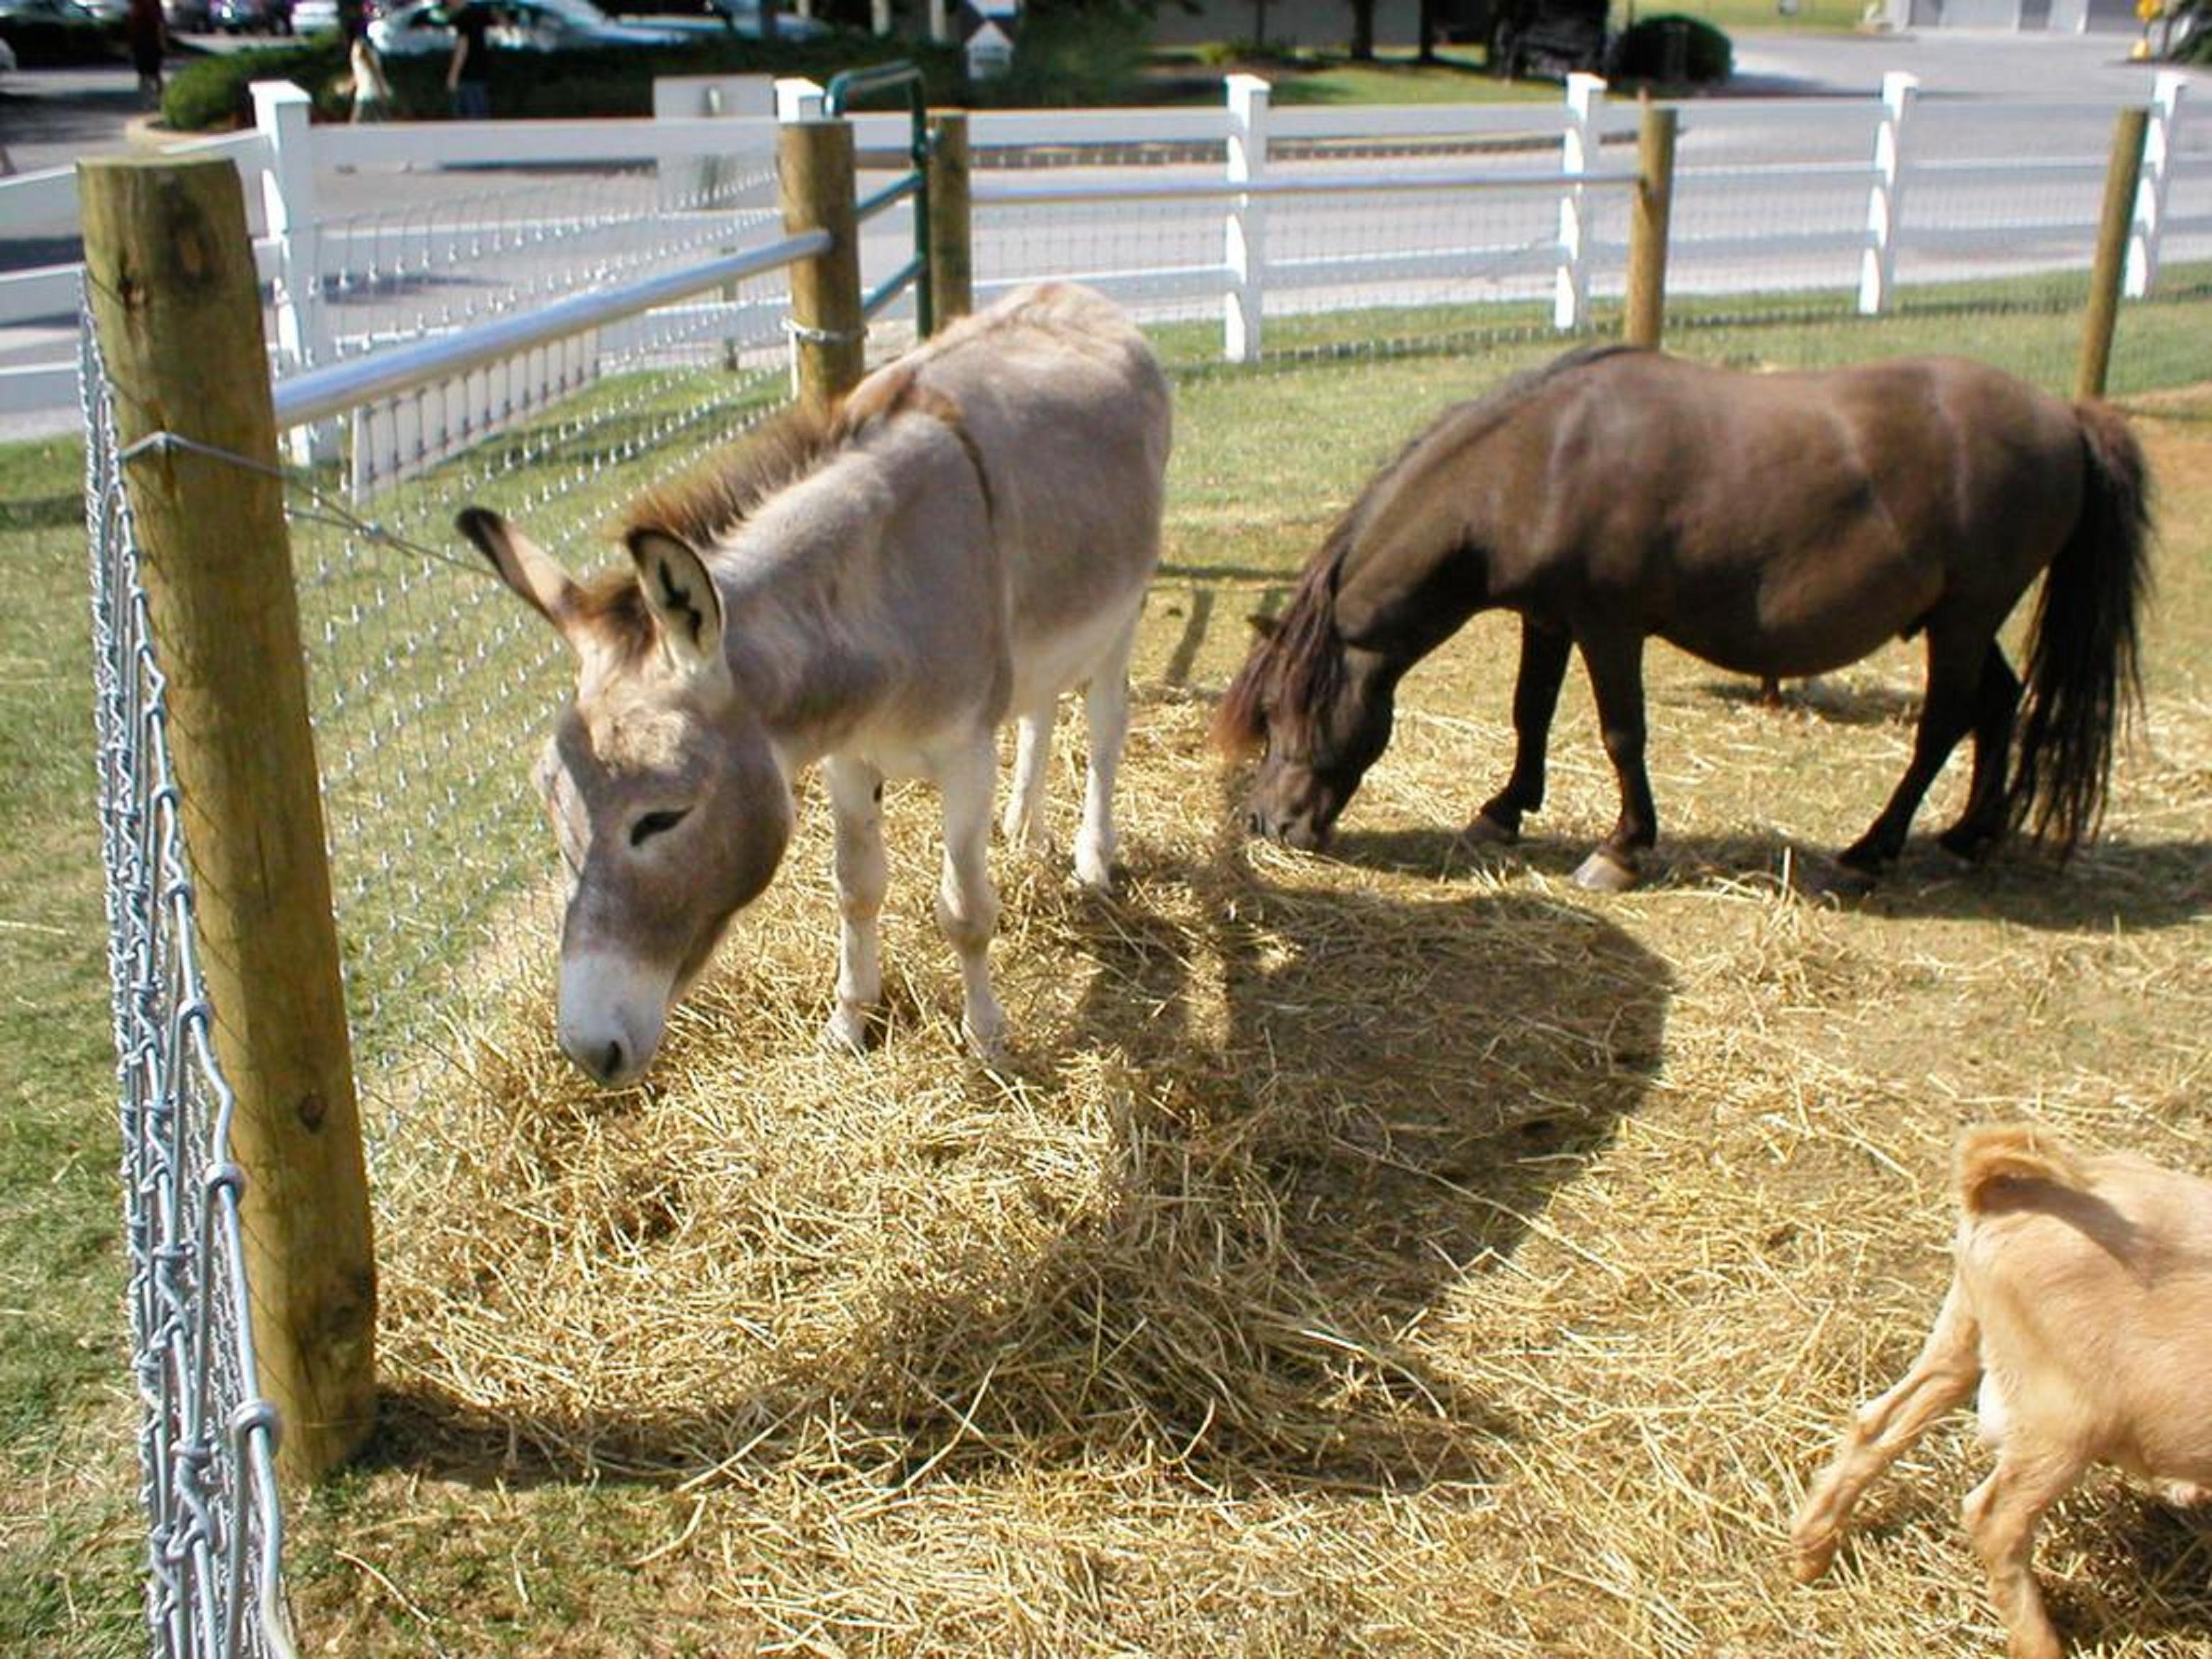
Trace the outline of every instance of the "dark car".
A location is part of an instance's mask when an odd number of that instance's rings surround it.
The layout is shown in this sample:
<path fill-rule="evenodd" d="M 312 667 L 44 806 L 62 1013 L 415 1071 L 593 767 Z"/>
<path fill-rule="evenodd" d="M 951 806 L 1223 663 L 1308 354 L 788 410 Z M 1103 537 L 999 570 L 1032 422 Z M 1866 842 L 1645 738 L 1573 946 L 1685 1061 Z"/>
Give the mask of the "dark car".
<path fill-rule="evenodd" d="M 174 33 L 208 33 L 213 27 L 210 0 L 164 0 L 164 15 L 168 28 Z"/>
<path fill-rule="evenodd" d="M 0 40 L 5 40 L 22 69 L 102 63 L 120 55 L 120 27 L 99 21 L 83 9 L 65 0 L 0 0 Z"/>

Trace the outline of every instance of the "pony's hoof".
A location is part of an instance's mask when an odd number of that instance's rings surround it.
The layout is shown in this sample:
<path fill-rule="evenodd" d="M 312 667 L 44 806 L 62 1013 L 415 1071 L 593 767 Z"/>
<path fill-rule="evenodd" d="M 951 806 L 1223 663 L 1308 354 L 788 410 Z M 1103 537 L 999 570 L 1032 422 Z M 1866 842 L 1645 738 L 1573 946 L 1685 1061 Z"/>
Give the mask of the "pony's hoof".
<path fill-rule="evenodd" d="M 1954 828 L 1937 836 L 1938 846 L 1947 854 L 1966 865 L 1978 866 L 1988 861 L 1996 846 L 1998 838 L 1996 835 L 1977 831 L 1961 831 Z"/>
<path fill-rule="evenodd" d="M 1804 867 L 1801 883 L 1803 890 L 1813 896 L 1842 899 L 1863 898 L 1875 890 L 1878 879 L 1875 872 L 1855 865 L 1838 862 L 1827 864 L 1810 863 Z"/>
<path fill-rule="evenodd" d="M 1490 817 L 1486 812 L 1479 812 L 1465 829 L 1464 835 L 1471 842 L 1480 844 L 1498 846 L 1510 846 L 1517 843 L 1520 838 L 1517 830 L 1508 826 Z"/>
<path fill-rule="evenodd" d="M 1586 890 L 1602 893 L 1620 893 L 1632 890 L 1638 884 L 1638 873 L 1634 867 L 1607 849 L 1601 848 L 1591 854 L 1576 871 L 1572 878 L 1576 885 Z"/>

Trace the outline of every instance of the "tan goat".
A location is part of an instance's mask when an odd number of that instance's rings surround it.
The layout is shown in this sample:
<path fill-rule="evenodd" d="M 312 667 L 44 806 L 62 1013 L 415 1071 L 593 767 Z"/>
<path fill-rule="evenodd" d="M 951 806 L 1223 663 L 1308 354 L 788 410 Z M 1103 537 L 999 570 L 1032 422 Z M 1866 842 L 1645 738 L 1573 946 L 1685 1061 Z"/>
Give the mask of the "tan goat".
<path fill-rule="evenodd" d="M 2109 1463 L 2154 1484 L 2170 1502 L 2195 1503 L 2212 1495 L 2212 1182 L 2165 1170 L 2135 1156 L 2082 1154 L 2033 1127 L 2009 1124 L 1968 1130 L 1957 1150 L 1957 1193 L 1961 1212 L 1953 1282 L 1920 1357 L 1900 1382 L 1857 1412 L 1832 1464 L 1810 1489 L 1792 1527 L 1796 1577 L 1809 1583 L 1828 1567 L 1852 1507 L 1869 1482 L 1979 1382 L 1980 1431 L 1998 1454 L 1995 1472 L 1964 1499 L 1963 1512 L 2015 1659 L 2054 1659 L 2063 1650 L 2032 1576 L 2033 1538 L 2040 1516 L 2094 1463 Z"/>

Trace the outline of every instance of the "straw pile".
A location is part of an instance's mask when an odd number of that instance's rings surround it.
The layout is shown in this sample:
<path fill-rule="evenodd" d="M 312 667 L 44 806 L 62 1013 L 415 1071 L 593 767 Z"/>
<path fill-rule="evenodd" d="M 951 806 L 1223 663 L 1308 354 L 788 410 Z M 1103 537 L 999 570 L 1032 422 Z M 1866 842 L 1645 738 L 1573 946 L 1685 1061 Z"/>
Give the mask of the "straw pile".
<path fill-rule="evenodd" d="M 1121 799 L 1126 877 L 1110 901 L 1078 896 L 1060 866 L 1000 863 L 1006 917 L 994 954 L 1015 1058 L 994 1074 L 957 1049 L 957 977 L 930 921 L 934 802 L 917 790 L 893 799 L 888 1039 L 862 1059 L 817 1048 L 833 969 L 826 810 L 813 800 L 780 882 L 733 935 L 642 1089 L 597 1096 L 552 1048 L 548 915 L 519 917 L 489 979 L 520 971 L 497 1019 L 455 1037 L 451 1068 L 379 1158 L 391 1421 L 370 1472 L 305 1513 L 295 1584 L 309 1646 L 350 1653 L 1936 1655 L 1990 1652 L 2002 1643 L 1954 1514 L 1980 1462 L 1961 1415 L 1876 1490 L 1832 1580 L 1815 1591 L 1787 1582 L 1786 1516 L 1844 1413 L 1908 1363 L 1948 1277 L 1948 1146 L 1960 1125 L 2003 1114 L 2212 1171 L 2203 1088 L 2212 1044 L 2210 633 L 2202 580 L 2212 438 L 2180 426 L 2150 432 L 2169 490 L 2165 621 L 2152 642 L 2152 729 L 2123 768 L 2106 841 L 2058 872 L 2019 854 L 1964 873 L 1922 839 L 1876 898 L 1842 909 L 1793 896 L 1787 866 L 1863 828 L 1903 766 L 1920 671 L 1903 647 L 1761 710 L 1743 687 L 1655 647 L 1650 701 L 1664 856 L 1644 891 L 1596 901 L 1565 880 L 1615 808 L 1583 694 L 1571 686 L 1556 738 L 1553 800 L 1513 854 L 1478 854 L 1452 835 L 1506 765 L 1510 629 L 1481 621 L 1407 682 L 1397 736 L 1324 860 L 1246 845 L 1230 830 L 1236 784 L 1204 744 L 1207 714 L 1266 586 L 1173 572 L 1154 595 Z M 2110 1653 L 2204 1653 L 2212 1621 L 2206 1527 L 2092 1480 L 2046 1531 L 2041 1567 L 2062 1625 Z M 1079 722 L 1070 714 L 1054 823 L 1071 831 Z M 1923 829 L 1959 804 L 1949 778 Z"/>

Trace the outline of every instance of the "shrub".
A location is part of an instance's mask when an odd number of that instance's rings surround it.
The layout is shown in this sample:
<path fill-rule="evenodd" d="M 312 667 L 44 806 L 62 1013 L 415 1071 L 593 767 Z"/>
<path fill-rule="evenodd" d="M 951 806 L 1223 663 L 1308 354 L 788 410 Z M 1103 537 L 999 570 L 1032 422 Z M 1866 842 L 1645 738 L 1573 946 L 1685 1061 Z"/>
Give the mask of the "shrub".
<path fill-rule="evenodd" d="M 1674 14 L 1643 17 L 1621 34 L 1610 54 L 1607 74 L 1613 79 L 1711 84 L 1726 82 L 1733 70 L 1733 46 L 1727 33 L 1705 21 Z"/>

